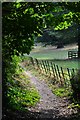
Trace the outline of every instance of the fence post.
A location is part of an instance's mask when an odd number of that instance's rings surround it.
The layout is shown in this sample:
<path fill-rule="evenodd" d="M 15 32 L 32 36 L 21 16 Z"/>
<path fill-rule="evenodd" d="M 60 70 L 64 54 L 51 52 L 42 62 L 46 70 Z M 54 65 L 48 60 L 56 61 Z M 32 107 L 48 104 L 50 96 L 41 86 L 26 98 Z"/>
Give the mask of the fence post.
<path fill-rule="evenodd" d="M 45 69 L 46 75 L 47 73 L 47 69 L 46 60 L 44 61 L 45 65 L 44 63 Z"/>
<path fill-rule="evenodd" d="M 68 74 L 70 79 L 70 77 L 71 77 L 69 68 L 67 68 Z"/>
<path fill-rule="evenodd" d="M 32 57 L 30 57 L 30 60 L 33 66 L 34 66 L 34 61 Z"/>
<path fill-rule="evenodd" d="M 57 67 L 58 72 L 61 84 L 62 86 L 63 84 L 63 83 L 61 79 L 61 76 L 58 65 L 56 65 Z"/>
<path fill-rule="evenodd" d="M 48 65 L 49 77 L 51 77 L 51 73 L 50 66 L 50 61 L 46 61 L 48 62 Z"/>
<path fill-rule="evenodd" d="M 38 70 L 39 68 L 39 63 L 37 59 L 35 59 L 37 67 Z"/>
<path fill-rule="evenodd" d="M 47 73 L 47 75 L 49 70 L 48 69 L 48 63 L 46 59 L 46 67 Z"/>
<path fill-rule="evenodd" d="M 76 73 L 75 72 L 74 68 L 72 68 L 72 74 L 71 72 L 72 75 Z"/>
<path fill-rule="evenodd" d="M 55 73 L 54 68 L 51 60 L 51 64 L 53 75 L 55 78 Z"/>
<path fill-rule="evenodd" d="M 66 86 L 65 76 L 64 75 L 63 68 L 61 66 L 62 77 L 63 75 L 64 85 Z"/>
<path fill-rule="evenodd" d="M 40 65 L 39 69 L 40 67 L 40 72 L 42 72 L 42 67 L 41 60 L 39 60 L 39 67 Z"/>
<path fill-rule="evenodd" d="M 58 79 L 57 70 L 56 69 L 56 65 L 54 63 L 54 68 L 56 76 L 57 80 Z"/>
<path fill-rule="evenodd" d="M 43 65 L 43 69 L 44 75 L 46 73 L 45 62 L 46 61 L 42 60 Z"/>
<path fill-rule="evenodd" d="M 41 65 L 41 69 L 42 73 L 44 72 L 43 61 L 44 60 L 40 60 Z"/>

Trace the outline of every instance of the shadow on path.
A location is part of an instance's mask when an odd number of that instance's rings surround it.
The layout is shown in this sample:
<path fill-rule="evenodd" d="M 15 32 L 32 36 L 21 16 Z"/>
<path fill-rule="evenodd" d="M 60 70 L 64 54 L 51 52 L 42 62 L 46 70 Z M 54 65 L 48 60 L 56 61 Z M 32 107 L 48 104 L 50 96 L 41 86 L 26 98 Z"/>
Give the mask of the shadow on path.
<path fill-rule="evenodd" d="M 40 119 L 47 120 L 47 119 L 54 120 L 80 120 L 80 115 L 76 114 L 74 114 L 70 116 L 62 117 L 64 116 L 58 116 L 59 112 L 58 110 L 52 110 L 54 109 L 47 110 L 43 110 L 39 112 L 34 112 L 28 111 L 24 112 L 18 111 L 12 111 L 8 109 L 6 112 L 4 109 L 3 113 L 3 117 L 2 120 L 30 120 L 28 119 L 33 120 L 42 120 Z"/>

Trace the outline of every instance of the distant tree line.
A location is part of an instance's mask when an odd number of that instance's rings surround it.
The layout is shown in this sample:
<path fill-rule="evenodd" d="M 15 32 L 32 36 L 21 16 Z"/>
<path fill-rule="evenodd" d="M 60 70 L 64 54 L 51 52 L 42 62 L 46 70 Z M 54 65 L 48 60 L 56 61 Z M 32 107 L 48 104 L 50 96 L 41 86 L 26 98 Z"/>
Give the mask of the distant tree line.
<path fill-rule="evenodd" d="M 78 25 L 77 24 L 73 24 L 73 25 L 69 27 L 66 29 L 59 30 L 49 29 L 44 29 L 43 31 L 43 35 L 37 38 L 36 41 L 36 42 L 40 42 L 43 43 L 44 46 L 49 45 L 55 46 L 56 45 L 58 47 L 64 47 L 64 45 L 75 43 L 78 43 Z"/>

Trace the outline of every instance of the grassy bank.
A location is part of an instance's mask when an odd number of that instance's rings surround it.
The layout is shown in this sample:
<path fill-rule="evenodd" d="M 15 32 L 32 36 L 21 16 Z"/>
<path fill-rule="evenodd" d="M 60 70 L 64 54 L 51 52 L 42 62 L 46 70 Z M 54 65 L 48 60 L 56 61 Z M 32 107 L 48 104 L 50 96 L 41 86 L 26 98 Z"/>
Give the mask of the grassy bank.
<path fill-rule="evenodd" d="M 3 106 L 7 111 L 7 109 L 16 110 L 24 110 L 29 109 L 27 108 L 33 106 L 39 101 L 40 97 L 40 96 L 38 92 L 35 88 L 30 82 L 30 78 L 24 73 L 23 69 L 19 66 L 19 62 L 21 62 L 21 58 L 17 57 L 18 56 L 13 56 L 12 58 L 12 62 L 10 63 L 10 67 L 7 68 L 7 79 L 5 81 L 6 91 L 4 92 L 5 94 L 5 96 L 3 100 L 4 104 Z"/>
<path fill-rule="evenodd" d="M 31 85 L 29 78 L 29 77 L 24 74 L 24 70 L 23 72 L 20 72 L 20 73 L 13 76 L 11 82 L 9 82 L 8 90 L 7 95 L 7 96 L 9 100 L 9 106 L 11 109 L 24 110 L 28 108 L 29 107 L 33 106 L 38 102 L 40 97 L 37 91 L 33 85 Z"/>

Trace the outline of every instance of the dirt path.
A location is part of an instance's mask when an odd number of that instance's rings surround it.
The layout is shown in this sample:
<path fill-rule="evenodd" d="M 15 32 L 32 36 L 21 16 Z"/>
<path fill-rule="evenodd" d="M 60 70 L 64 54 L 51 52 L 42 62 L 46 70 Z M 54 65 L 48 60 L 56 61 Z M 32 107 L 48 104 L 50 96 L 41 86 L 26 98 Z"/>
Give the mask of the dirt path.
<path fill-rule="evenodd" d="M 76 113 L 77 112 L 72 109 L 69 109 L 68 106 L 69 104 L 67 99 L 64 99 L 64 100 L 60 98 L 53 94 L 49 87 L 48 86 L 45 82 L 44 80 L 40 80 L 34 76 L 32 74 L 30 71 L 25 71 L 25 74 L 28 75 L 31 81 L 31 82 L 36 88 L 38 90 L 41 97 L 40 102 L 34 107 L 29 108 L 29 111 L 34 112 L 40 113 L 39 114 L 39 116 L 37 117 L 42 118 L 57 118 L 57 117 L 59 118 L 60 116 L 64 117 L 64 116 L 66 117 Z"/>

